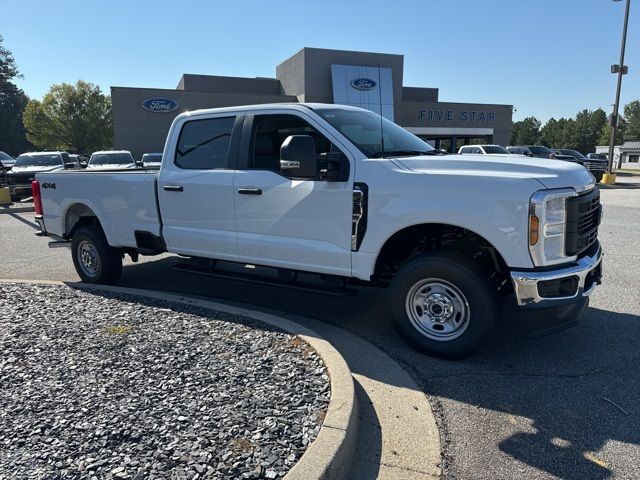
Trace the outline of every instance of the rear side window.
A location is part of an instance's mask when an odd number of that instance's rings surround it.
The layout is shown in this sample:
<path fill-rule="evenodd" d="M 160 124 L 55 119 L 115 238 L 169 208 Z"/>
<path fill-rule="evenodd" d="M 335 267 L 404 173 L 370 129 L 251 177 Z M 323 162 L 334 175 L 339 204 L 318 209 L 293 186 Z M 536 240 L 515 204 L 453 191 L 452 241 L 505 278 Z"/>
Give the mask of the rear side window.
<path fill-rule="evenodd" d="M 188 169 L 229 169 L 229 148 L 235 117 L 226 117 L 191 121 L 184 123 L 181 131 L 175 157 L 175 163 L 179 168 Z"/>

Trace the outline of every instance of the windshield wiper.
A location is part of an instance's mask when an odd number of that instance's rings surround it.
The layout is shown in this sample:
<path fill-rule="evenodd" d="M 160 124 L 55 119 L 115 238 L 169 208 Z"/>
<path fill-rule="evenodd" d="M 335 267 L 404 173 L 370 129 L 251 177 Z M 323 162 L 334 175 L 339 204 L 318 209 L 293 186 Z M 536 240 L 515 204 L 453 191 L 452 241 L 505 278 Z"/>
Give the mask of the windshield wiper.
<path fill-rule="evenodd" d="M 407 156 L 435 155 L 441 155 L 446 153 L 436 149 L 428 151 L 410 150 L 394 150 L 381 152 L 376 152 L 372 154 L 372 158 L 392 157 Z"/>

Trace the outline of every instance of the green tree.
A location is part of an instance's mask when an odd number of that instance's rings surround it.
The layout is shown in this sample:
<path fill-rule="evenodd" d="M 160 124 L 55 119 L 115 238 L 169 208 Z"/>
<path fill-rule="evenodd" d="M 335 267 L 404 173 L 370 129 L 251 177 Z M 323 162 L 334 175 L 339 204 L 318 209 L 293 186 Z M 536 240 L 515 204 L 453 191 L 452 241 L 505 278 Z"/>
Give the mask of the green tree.
<path fill-rule="evenodd" d="M 12 81 L 21 76 L 11 52 L 2 45 L 4 39 L 0 34 L 0 150 L 4 151 L 12 155 L 16 155 L 30 149 L 31 147 L 26 138 L 26 133 L 22 121 L 22 115 L 28 101 L 28 98 L 23 91 L 16 86 Z"/>
<path fill-rule="evenodd" d="M 640 140 L 640 100 L 636 100 L 625 105 L 624 109 L 625 127 L 623 137 L 625 141 L 636 141 Z"/>
<path fill-rule="evenodd" d="M 559 120 L 551 118 L 540 131 L 540 143 L 551 148 L 563 148 L 569 145 L 575 127 L 573 119 L 560 118 Z"/>
<path fill-rule="evenodd" d="M 111 117 L 111 98 L 102 94 L 98 86 L 81 80 L 74 85 L 64 83 L 52 86 L 47 94 L 43 97 L 42 101 L 32 100 L 28 103 L 24 113 L 24 124 L 27 130 L 27 138 L 35 145 L 44 149 L 59 149 L 82 153 L 87 153 L 109 147 L 112 143 L 113 133 Z"/>
<path fill-rule="evenodd" d="M 607 121 L 607 122 L 600 131 L 597 142 L 597 145 L 602 146 L 609 145 L 611 132 L 611 127 Z M 620 123 L 616 131 L 616 135 L 614 145 L 622 145 L 623 141 L 625 122 L 621 119 Z"/>
<path fill-rule="evenodd" d="M 598 142 L 600 133 L 605 125 L 607 120 L 605 112 L 601 109 L 593 111 L 586 109 L 579 112 L 576 116 L 574 123 L 574 128 L 570 136 L 567 137 L 567 147 L 577 150 L 583 153 L 587 153 L 595 151 L 595 147 Z"/>
<path fill-rule="evenodd" d="M 536 144 L 539 138 L 541 123 L 536 117 L 528 117 L 523 120 L 513 123 L 511 141 L 511 145 L 525 145 Z"/>

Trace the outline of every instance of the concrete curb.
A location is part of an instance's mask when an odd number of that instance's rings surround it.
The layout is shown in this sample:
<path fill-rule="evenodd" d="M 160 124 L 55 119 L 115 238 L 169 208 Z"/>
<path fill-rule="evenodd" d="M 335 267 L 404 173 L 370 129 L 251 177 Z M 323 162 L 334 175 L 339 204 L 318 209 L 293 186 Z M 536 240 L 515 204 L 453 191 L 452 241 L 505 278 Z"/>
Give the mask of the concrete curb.
<path fill-rule="evenodd" d="M 0 283 L 22 283 L 48 285 L 59 285 L 89 291 L 102 291 L 156 299 L 197 306 L 212 310 L 249 317 L 281 329 L 291 334 L 297 335 L 311 346 L 321 356 L 330 376 L 331 398 L 324 421 L 317 438 L 285 476 L 285 480 L 335 479 L 340 480 L 348 476 L 357 447 L 358 419 L 356 398 L 352 374 L 347 364 L 339 352 L 326 340 L 316 332 L 298 323 L 278 316 L 223 304 L 169 293 L 122 287 L 70 282 L 31 280 L 14 280 L 0 279 Z"/>
<path fill-rule="evenodd" d="M 33 207 L 24 207 L 10 208 L 0 207 L 0 214 L 20 213 L 31 212 L 35 212 L 35 208 Z"/>

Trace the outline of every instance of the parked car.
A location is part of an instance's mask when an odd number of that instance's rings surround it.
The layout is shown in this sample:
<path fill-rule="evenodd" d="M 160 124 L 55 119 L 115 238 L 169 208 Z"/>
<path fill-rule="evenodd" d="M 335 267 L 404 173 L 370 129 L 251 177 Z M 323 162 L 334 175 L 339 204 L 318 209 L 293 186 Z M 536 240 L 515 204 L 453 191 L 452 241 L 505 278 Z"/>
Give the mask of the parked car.
<path fill-rule="evenodd" d="M 593 174 L 597 182 L 601 182 L 603 175 L 607 172 L 608 166 L 608 162 L 605 160 L 588 158 L 578 151 L 570 149 L 553 149 L 553 151 L 560 155 L 569 155 L 573 157 L 575 162 L 583 166 Z"/>
<path fill-rule="evenodd" d="M 150 169 L 159 169 L 161 165 L 162 159 L 162 153 L 145 153 L 142 157 L 142 167 Z"/>
<path fill-rule="evenodd" d="M 87 166 L 87 170 L 106 169 L 129 169 L 136 168 L 136 163 L 132 155 L 129 151 L 122 150 L 120 151 L 100 151 L 92 153 Z"/>
<path fill-rule="evenodd" d="M 78 163 L 73 162 L 66 152 L 33 152 L 23 154 L 17 157 L 14 165 L 10 171 L 6 175 L 7 181 L 7 185 L 10 189 L 10 193 L 12 197 L 22 197 L 31 195 L 31 182 L 34 180 L 37 173 L 49 172 L 68 169 L 69 170 L 75 170 L 79 169 Z"/>
<path fill-rule="evenodd" d="M 503 147 L 499 145 L 467 145 L 459 148 L 458 154 L 480 154 L 503 155 L 514 155 Z"/>
<path fill-rule="evenodd" d="M 528 156 L 529 157 L 543 158 L 547 159 L 554 158 L 560 160 L 571 160 L 574 158 L 570 155 L 558 154 L 552 150 L 547 147 L 543 146 L 529 145 L 523 146 L 510 146 L 506 148 L 510 153 Z"/>
<path fill-rule="evenodd" d="M 589 173 L 575 163 L 513 157 L 457 155 L 440 157 L 428 143 L 369 110 L 335 104 L 271 104 L 194 111 L 180 114 L 173 121 L 166 141 L 165 158 L 159 171 L 136 171 L 40 173 L 33 187 L 39 234 L 70 245 L 75 270 L 85 283 L 114 283 L 121 275 L 123 255 L 152 255 L 168 252 L 199 261 L 183 261 L 177 267 L 196 273 L 343 295 L 355 292 L 348 285 L 385 288 L 396 327 L 411 343 L 430 354 L 458 358 L 478 348 L 491 331 L 502 298 L 509 298 L 522 308 L 548 308 L 547 318 L 557 315 L 562 322 L 579 317 L 601 277 L 602 250 L 597 237 L 600 218 L 599 191 Z M 273 274 L 259 276 L 265 269 Z"/>
<path fill-rule="evenodd" d="M 588 153 L 587 156 L 587 158 L 591 159 L 602 160 L 607 160 L 608 162 L 608 155 L 605 153 Z"/>
<path fill-rule="evenodd" d="M 78 154 L 69 154 L 69 157 L 73 160 L 78 163 L 81 168 L 86 168 L 88 164 L 88 160 L 89 160 L 86 156 Z"/>
<path fill-rule="evenodd" d="M 13 157 L 2 151 L 0 151 L 0 169 L 3 170 L 8 170 L 12 168 L 15 163 L 15 159 Z"/>

